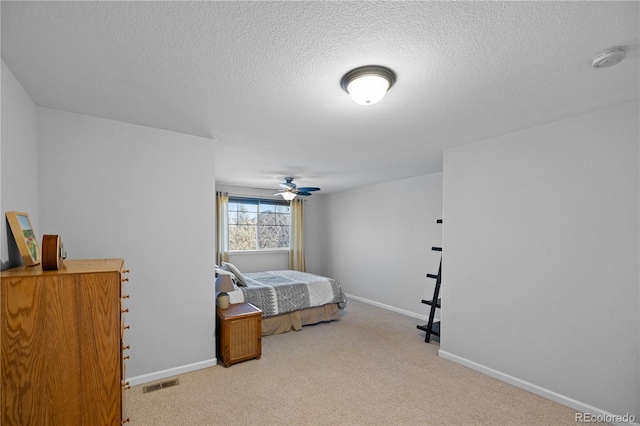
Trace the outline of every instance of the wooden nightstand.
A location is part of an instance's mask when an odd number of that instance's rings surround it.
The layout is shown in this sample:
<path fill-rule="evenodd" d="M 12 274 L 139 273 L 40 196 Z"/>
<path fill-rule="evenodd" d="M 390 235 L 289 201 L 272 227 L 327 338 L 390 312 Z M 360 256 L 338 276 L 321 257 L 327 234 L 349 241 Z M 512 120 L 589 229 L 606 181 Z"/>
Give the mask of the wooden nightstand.
<path fill-rule="evenodd" d="M 217 333 L 217 355 L 222 361 L 225 367 L 229 367 L 233 364 L 243 361 L 253 359 L 259 359 L 261 356 L 261 340 L 262 332 L 261 328 L 262 318 L 262 311 L 249 303 L 240 303 L 230 305 L 228 309 L 222 310 L 217 308 L 217 321 L 216 325 Z"/>

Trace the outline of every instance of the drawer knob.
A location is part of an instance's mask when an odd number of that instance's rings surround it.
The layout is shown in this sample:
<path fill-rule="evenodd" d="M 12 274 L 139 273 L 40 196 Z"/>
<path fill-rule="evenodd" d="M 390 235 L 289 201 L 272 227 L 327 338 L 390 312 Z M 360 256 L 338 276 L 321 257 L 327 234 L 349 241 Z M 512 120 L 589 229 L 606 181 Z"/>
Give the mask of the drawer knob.
<path fill-rule="evenodd" d="M 127 355 L 122 358 L 123 360 L 127 360 L 131 358 L 129 357 L 131 356 Z"/>
<path fill-rule="evenodd" d="M 130 349 L 130 345 L 125 345 L 127 346 L 122 346 L 122 350 L 125 351 L 123 350 L 128 350 Z"/>
<path fill-rule="evenodd" d="M 121 423 L 122 424 L 128 423 L 130 422 L 130 418 L 128 416 L 127 418 L 122 420 Z"/>
<path fill-rule="evenodd" d="M 123 294 L 122 299 L 129 299 L 130 297 L 130 295 L 126 294 L 128 295 L 124 295 Z"/>
<path fill-rule="evenodd" d="M 128 273 L 131 271 L 129 269 L 126 269 L 122 270 L 123 275 L 124 273 Z"/>
<path fill-rule="evenodd" d="M 122 313 L 126 313 L 129 312 L 128 308 L 123 309 L 121 311 Z"/>
<path fill-rule="evenodd" d="M 127 390 L 131 388 L 131 387 L 128 381 L 124 383 L 123 384 L 122 386 L 123 390 Z"/>
<path fill-rule="evenodd" d="M 127 325 L 123 327 L 126 331 L 127 330 L 130 329 L 130 325 Z"/>
<path fill-rule="evenodd" d="M 123 282 L 128 282 L 129 280 L 128 276 L 127 278 L 123 278 L 122 281 Z"/>

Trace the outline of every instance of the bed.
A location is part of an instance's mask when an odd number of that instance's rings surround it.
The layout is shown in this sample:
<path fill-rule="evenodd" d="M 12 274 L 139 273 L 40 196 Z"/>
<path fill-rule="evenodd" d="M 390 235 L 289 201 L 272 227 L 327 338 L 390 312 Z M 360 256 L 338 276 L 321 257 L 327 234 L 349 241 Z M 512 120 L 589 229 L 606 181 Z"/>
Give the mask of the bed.
<path fill-rule="evenodd" d="M 314 274 L 299 271 L 287 270 L 241 273 L 233 264 L 225 263 L 215 269 L 217 273 L 227 273 L 231 275 L 235 290 L 229 293 L 231 303 L 249 302 L 263 311 L 262 320 L 262 335 L 270 335 L 283 333 L 292 330 L 300 330 L 303 326 L 340 319 L 340 311 L 346 307 L 347 300 L 340 286 L 334 279 Z"/>

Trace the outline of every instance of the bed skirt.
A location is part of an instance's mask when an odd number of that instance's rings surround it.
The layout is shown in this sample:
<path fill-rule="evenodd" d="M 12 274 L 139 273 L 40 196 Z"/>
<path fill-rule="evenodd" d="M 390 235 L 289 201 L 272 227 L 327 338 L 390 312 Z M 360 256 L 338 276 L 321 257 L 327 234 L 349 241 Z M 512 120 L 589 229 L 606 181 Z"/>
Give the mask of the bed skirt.
<path fill-rule="evenodd" d="M 314 324 L 321 322 L 326 322 L 340 319 L 339 306 L 335 303 L 301 310 L 289 313 L 282 314 L 270 317 L 262 318 L 262 336 L 280 334 L 292 330 L 299 331 L 304 326 Z"/>

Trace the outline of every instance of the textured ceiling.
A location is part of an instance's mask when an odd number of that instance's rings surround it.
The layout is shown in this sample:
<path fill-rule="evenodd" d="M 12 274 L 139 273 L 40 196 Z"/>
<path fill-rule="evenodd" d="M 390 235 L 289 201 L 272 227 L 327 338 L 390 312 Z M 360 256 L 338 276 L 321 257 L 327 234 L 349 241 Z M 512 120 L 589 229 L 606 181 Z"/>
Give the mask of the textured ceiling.
<path fill-rule="evenodd" d="M 639 2 L 622 2 L 206 2 L 1 2 L 1 56 L 37 105 L 215 139 L 217 183 L 275 189 L 284 176 L 293 175 L 300 186 L 320 186 L 327 192 L 441 171 L 444 149 L 639 98 Z M 370 64 L 386 65 L 396 71 L 398 81 L 381 102 L 372 106 L 357 106 L 339 86 L 340 77 L 352 68 Z M 603 49 L 620 45 L 628 46 L 627 58 L 615 67 L 593 70 L 590 59 Z"/>

